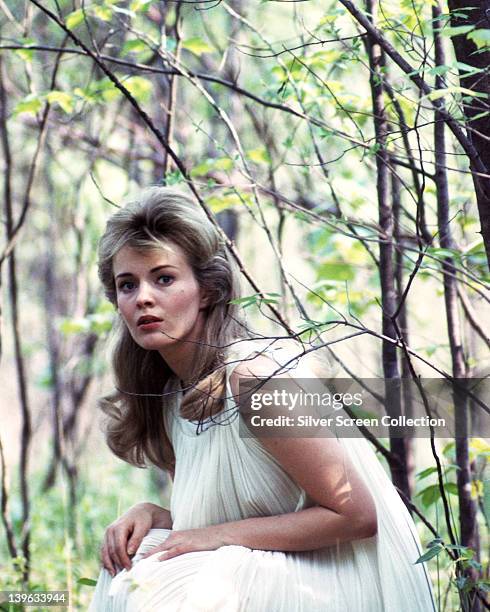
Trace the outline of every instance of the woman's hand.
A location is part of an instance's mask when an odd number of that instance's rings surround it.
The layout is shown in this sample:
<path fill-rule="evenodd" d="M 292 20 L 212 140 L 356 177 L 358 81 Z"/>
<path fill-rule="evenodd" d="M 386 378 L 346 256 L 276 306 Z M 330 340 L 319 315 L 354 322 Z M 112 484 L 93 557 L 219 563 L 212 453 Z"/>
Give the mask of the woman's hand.
<path fill-rule="evenodd" d="M 158 557 L 158 561 L 167 560 L 189 552 L 216 550 L 227 543 L 220 534 L 220 525 L 205 528 L 177 531 L 173 531 L 166 540 L 165 542 L 155 547 L 141 557 L 144 559 L 160 551 L 164 551 L 162 555 Z"/>
<path fill-rule="evenodd" d="M 135 505 L 108 527 L 106 531 L 101 549 L 101 561 L 103 566 L 114 576 L 118 570 L 122 568 L 131 569 L 131 561 L 128 555 L 134 555 L 142 540 L 151 528 L 158 528 L 171 529 L 172 523 L 169 511 L 150 503 L 143 502 Z"/>

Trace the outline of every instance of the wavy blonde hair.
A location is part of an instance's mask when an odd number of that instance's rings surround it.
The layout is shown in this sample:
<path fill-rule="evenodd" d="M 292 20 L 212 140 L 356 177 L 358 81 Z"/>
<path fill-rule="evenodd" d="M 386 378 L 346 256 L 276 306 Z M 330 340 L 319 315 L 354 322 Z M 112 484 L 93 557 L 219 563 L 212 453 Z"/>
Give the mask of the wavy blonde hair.
<path fill-rule="evenodd" d="M 225 390 L 225 348 L 244 335 L 244 328 L 238 317 L 237 306 L 229 302 L 239 297 L 239 273 L 217 230 L 195 202 L 177 190 L 161 187 L 153 187 L 143 192 L 138 199 L 129 203 L 111 216 L 99 244 L 98 272 L 108 298 L 117 307 L 116 290 L 113 272 L 113 257 L 126 245 L 141 251 L 158 248 L 171 242 L 179 245 L 184 252 L 200 287 L 209 297 L 203 336 L 196 354 L 190 378 L 191 389 L 185 396 L 180 409 L 181 415 L 186 418 L 200 418 L 219 412 L 223 405 Z M 163 469 L 172 470 L 175 463 L 174 453 L 165 428 L 164 411 L 170 408 L 172 397 L 164 394 L 163 389 L 175 376 L 157 350 L 144 350 L 133 339 L 120 317 L 116 326 L 116 340 L 112 360 L 117 392 L 100 399 L 100 405 L 105 414 L 105 433 L 108 446 L 118 457 L 138 467 L 145 467 L 149 462 Z"/>

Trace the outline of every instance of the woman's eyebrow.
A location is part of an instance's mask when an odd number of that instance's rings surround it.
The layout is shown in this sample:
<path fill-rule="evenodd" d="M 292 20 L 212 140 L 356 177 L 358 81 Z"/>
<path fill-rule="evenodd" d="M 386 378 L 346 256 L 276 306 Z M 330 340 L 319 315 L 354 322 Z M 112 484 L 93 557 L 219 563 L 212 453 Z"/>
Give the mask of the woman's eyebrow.
<path fill-rule="evenodd" d="M 165 265 L 156 266 L 156 267 L 151 269 L 150 272 L 153 273 L 162 269 L 167 268 L 172 268 L 178 270 L 178 266 L 173 265 L 169 264 L 163 264 Z"/>
<path fill-rule="evenodd" d="M 166 268 L 172 268 L 178 270 L 178 266 L 176 266 L 169 264 L 165 264 L 154 267 L 150 270 L 150 274 Z M 115 278 L 117 279 L 121 277 L 129 276 L 133 276 L 133 273 L 129 272 L 123 272 L 118 274 Z"/>

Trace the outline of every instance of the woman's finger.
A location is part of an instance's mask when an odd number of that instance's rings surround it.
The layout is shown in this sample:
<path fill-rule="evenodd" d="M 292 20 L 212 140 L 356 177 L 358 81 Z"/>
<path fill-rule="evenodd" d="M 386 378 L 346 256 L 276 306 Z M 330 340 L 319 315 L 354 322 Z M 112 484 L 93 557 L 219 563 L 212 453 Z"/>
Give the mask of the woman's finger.
<path fill-rule="evenodd" d="M 120 561 L 120 565 L 129 571 L 132 566 L 131 561 L 127 553 L 128 539 L 128 529 L 121 529 L 116 532 L 114 537 L 115 543 L 115 548 L 117 556 Z"/>
<path fill-rule="evenodd" d="M 104 544 L 101 549 L 101 561 L 104 568 L 105 568 L 113 577 L 115 573 L 115 569 L 109 556 L 108 551 L 105 545 L 106 544 Z"/>
<path fill-rule="evenodd" d="M 108 546 L 109 554 L 114 565 L 116 565 L 116 571 L 118 571 L 124 567 L 119 556 L 117 547 L 116 536 L 112 529 L 108 534 Z"/>
<path fill-rule="evenodd" d="M 148 532 L 148 528 L 144 528 L 137 524 L 136 524 L 134 528 L 130 538 L 128 539 L 127 546 L 127 554 L 131 555 L 135 554 L 141 543 L 143 539 Z"/>
<path fill-rule="evenodd" d="M 103 566 L 113 575 L 115 571 L 114 565 L 109 553 L 108 542 L 108 532 L 106 531 L 104 535 L 104 539 L 100 551 L 100 555 Z"/>

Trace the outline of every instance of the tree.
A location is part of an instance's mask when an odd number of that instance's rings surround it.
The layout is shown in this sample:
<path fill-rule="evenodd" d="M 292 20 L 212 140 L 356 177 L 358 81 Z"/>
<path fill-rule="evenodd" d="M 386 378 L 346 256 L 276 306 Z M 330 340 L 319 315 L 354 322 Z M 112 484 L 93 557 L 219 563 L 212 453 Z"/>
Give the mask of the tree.
<path fill-rule="evenodd" d="M 23 556 L 28 562 L 22 578 L 29 579 L 29 464 L 32 416 L 38 424 L 42 402 L 50 405 L 53 452 L 43 473 L 46 490 L 60 477 L 68 476 L 73 538 L 81 519 L 75 515 L 84 484 L 79 465 L 89 435 L 82 422 L 92 420 L 90 389 L 104 372 L 101 353 L 115 315 L 98 290 L 94 271 L 97 240 L 109 211 L 140 185 L 162 181 L 190 191 L 222 233 L 244 276 L 245 296 L 241 303 L 264 335 L 299 337 L 311 351 L 325 346 L 342 373 L 358 379 L 369 375 L 386 379 L 387 405 L 410 413 L 416 400 L 406 379 L 419 383 L 421 375 L 457 380 L 485 375 L 484 361 L 490 342 L 482 319 L 488 303 L 488 154 L 488 40 L 484 9 L 451 2 L 448 7 L 408 1 L 394 7 L 385 2 L 369 2 L 366 7 L 344 0 L 325 6 L 318 2 L 219 3 L 97 0 L 80 4 L 27 0 L 10 7 L 2 5 L 0 129 L 4 162 L 3 196 L 6 225 L 0 256 L 8 275 L 7 312 L 13 347 L 1 356 L 7 365 L 14 362 L 25 433 L 19 465 L 25 531 L 19 532 L 6 509 L 2 514 L 11 557 Z M 487 487 L 482 476 L 488 447 L 472 438 L 466 415 L 486 401 L 455 391 L 455 401 L 460 407 L 456 442 L 442 452 L 435 439 L 429 440 L 434 464 L 413 478 L 413 447 L 405 440 L 393 437 L 388 446 L 371 435 L 370 439 L 386 460 L 405 503 L 433 537 L 428 553 L 446 562 L 444 584 L 465 611 L 483 606 L 485 549 L 479 542 L 485 530 Z M 41 322 L 32 331 L 20 301 L 31 303 Z M 446 525 L 435 527 L 435 510 L 443 510 Z M 457 496 L 458 529 L 450 517 Z M 42 376 L 34 370 L 38 362 L 46 364 Z"/>

